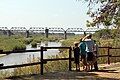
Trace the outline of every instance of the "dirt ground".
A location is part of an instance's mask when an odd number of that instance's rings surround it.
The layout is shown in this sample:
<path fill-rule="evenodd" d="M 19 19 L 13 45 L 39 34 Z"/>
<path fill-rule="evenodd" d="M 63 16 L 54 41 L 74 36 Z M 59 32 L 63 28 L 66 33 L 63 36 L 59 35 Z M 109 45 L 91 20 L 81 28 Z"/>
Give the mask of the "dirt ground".
<path fill-rule="evenodd" d="M 44 72 L 44 75 L 37 74 L 24 76 L 19 76 L 7 78 L 6 80 L 45 80 L 43 79 L 47 80 L 45 79 L 50 80 L 54 80 L 52 79 L 57 80 L 62 80 L 60 79 L 65 80 L 70 80 L 68 79 L 73 80 L 79 80 L 77 79 L 82 80 L 120 80 L 120 62 L 118 63 L 111 63 L 110 65 L 106 64 L 100 64 L 99 67 L 99 71 L 92 71 L 88 72 L 80 71 L 79 72 L 74 70 L 70 71 L 66 70 L 61 71 L 49 72 Z"/>

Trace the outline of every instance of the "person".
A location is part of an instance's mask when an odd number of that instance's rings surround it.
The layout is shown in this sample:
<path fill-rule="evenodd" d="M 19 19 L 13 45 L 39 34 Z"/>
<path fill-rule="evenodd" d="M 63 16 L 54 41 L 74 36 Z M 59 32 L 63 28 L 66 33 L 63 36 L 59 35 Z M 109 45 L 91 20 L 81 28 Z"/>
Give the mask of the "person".
<path fill-rule="evenodd" d="M 80 61 L 80 48 L 78 46 L 79 43 L 78 42 L 74 42 L 74 49 L 73 47 L 74 54 L 74 62 L 76 65 L 76 71 L 80 71 L 80 63 L 79 65 Z"/>
<path fill-rule="evenodd" d="M 83 66 L 83 70 L 86 71 L 87 69 L 87 58 L 86 45 L 82 40 L 82 38 L 80 38 L 80 45 L 79 43 L 80 50 L 81 60 L 80 61 L 82 62 Z"/>
<path fill-rule="evenodd" d="M 94 65 L 93 63 L 94 66 L 94 70 L 97 71 L 98 69 L 98 65 L 97 61 L 98 55 L 98 45 L 96 44 L 96 40 L 94 40 L 94 59 L 95 57 L 94 61 Z"/>
<path fill-rule="evenodd" d="M 84 37 L 83 37 L 82 41 L 85 41 L 86 45 L 87 56 L 87 60 L 89 64 L 88 68 L 90 71 L 90 66 L 94 65 L 93 64 L 94 55 L 93 54 L 94 46 L 94 42 L 92 38 L 92 35 L 90 34 L 88 34 Z"/>

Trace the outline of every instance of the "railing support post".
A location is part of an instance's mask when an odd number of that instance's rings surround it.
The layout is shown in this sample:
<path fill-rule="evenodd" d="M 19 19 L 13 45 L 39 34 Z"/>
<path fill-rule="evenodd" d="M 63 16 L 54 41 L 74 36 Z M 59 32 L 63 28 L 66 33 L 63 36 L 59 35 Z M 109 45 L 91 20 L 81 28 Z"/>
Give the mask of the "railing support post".
<path fill-rule="evenodd" d="M 110 64 L 110 50 L 109 52 L 110 48 L 109 46 L 108 49 L 108 64 Z"/>
<path fill-rule="evenodd" d="M 70 46 L 69 51 L 69 71 L 71 71 L 71 61 L 72 57 L 71 56 L 71 52 L 72 50 Z"/>
<path fill-rule="evenodd" d="M 41 69 L 40 67 L 41 71 L 41 75 L 43 75 L 43 46 L 41 46 Z"/>

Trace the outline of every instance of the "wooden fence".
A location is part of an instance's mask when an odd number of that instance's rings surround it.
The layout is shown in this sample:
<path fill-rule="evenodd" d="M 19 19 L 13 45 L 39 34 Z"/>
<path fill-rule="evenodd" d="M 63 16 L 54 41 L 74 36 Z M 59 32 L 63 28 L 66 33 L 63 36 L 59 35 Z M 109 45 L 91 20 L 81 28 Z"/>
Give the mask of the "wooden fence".
<path fill-rule="evenodd" d="M 27 66 L 38 65 L 39 64 L 41 68 L 39 69 L 41 69 L 40 72 L 42 76 L 43 74 L 43 70 L 44 64 L 47 64 L 47 61 L 51 61 L 64 60 L 69 60 L 69 68 L 70 72 L 71 70 L 72 61 L 75 59 L 72 57 L 72 48 L 70 47 L 41 47 L 40 49 L 34 50 L 26 50 L 12 51 L 4 51 L 0 50 L 0 54 L 4 54 L 17 53 L 33 52 L 38 52 L 39 50 L 40 54 L 40 62 L 29 63 L 16 65 L 4 66 L 0 66 L 0 69 L 2 69 L 15 68 Z M 67 58 L 62 58 L 48 59 L 43 59 L 43 54 L 44 56 L 43 52 L 48 50 L 49 49 L 68 49 L 69 51 L 68 55 L 69 53 L 69 57 Z M 120 49 L 120 48 L 105 47 L 98 47 L 100 48 L 104 48 L 108 49 L 107 54 L 108 55 L 100 55 L 97 57 L 108 57 L 108 61 L 107 59 L 108 63 L 109 65 L 110 63 L 110 57 L 116 57 L 120 57 L 120 55 L 114 56 L 111 55 L 110 53 L 110 49 Z"/>

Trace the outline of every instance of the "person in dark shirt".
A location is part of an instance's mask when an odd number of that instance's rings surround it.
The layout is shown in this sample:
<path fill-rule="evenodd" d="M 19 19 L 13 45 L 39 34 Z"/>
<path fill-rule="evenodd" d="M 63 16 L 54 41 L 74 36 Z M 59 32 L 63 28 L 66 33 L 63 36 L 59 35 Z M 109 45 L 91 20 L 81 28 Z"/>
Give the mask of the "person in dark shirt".
<path fill-rule="evenodd" d="M 76 71 L 80 71 L 80 63 L 79 65 L 80 61 L 80 48 L 78 46 L 79 43 L 75 42 L 74 45 L 74 50 L 73 48 L 74 54 L 74 62 L 76 65 Z"/>
<path fill-rule="evenodd" d="M 98 43 L 97 45 L 96 40 L 94 40 L 94 70 L 97 71 L 98 71 L 98 65 L 97 61 L 98 55 Z"/>

